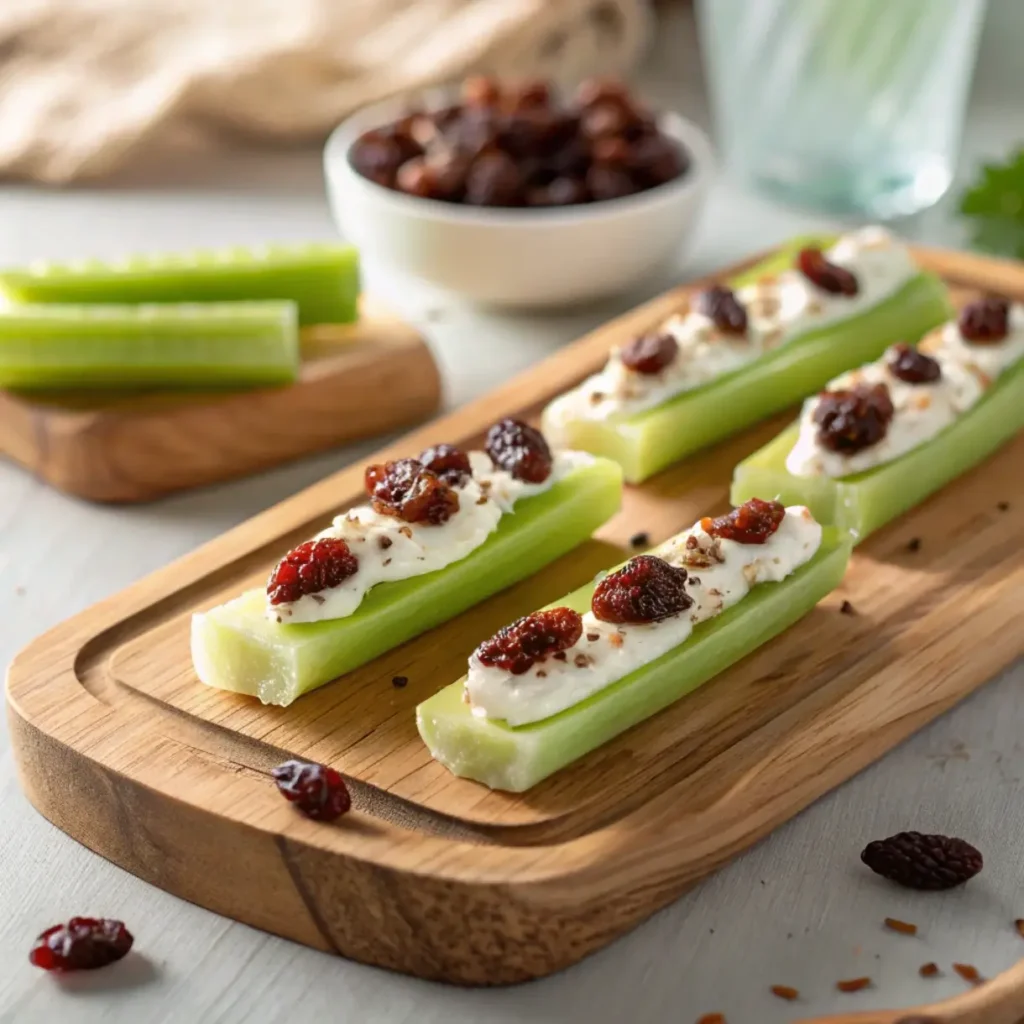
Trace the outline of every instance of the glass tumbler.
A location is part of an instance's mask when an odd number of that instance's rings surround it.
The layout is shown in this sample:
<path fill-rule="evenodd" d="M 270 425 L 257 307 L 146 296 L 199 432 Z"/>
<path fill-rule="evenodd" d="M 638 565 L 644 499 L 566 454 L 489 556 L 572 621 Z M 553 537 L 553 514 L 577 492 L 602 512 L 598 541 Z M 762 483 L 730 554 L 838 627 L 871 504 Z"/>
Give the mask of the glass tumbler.
<path fill-rule="evenodd" d="M 915 213 L 938 200 L 952 181 L 986 0 L 699 0 L 698 20 L 718 141 L 728 167 L 773 195 L 834 214 L 883 219 Z"/>

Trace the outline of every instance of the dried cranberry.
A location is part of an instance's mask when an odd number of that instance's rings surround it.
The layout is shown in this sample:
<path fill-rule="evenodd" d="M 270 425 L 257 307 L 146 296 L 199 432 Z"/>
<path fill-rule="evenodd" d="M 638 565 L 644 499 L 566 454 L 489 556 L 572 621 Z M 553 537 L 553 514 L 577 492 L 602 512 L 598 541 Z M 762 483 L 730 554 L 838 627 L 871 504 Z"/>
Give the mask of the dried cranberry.
<path fill-rule="evenodd" d="M 975 344 L 991 344 L 999 342 L 1006 338 L 1009 332 L 1009 319 L 1010 305 L 1008 300 L 992 297 L 970 303 L 961 310 L 958 320 L 959 330 L 964 339 Z"/>
<path fill-rule="evenodd" d="M 476 658 L 484 665 L 498 668 L 516 675 L 524 674 L 537 662 L 548 656 L 567 650 L 577 643 L 582 634 L 582 619 L 579 613 L 569 608 L 561 607 L 532 613 L 499 630 L 496 634 L 479 645 L 475 652 Z"/>
<path fill-rule="evenodd" d="M 320 764 L 295 760 L 290 760 L 274 768 L 271 773 L 281 794 L 290 802 L 294 803 L 305 816 L 318 821 L 331 821 L 348 812 L 351 806 L 351 798 L 344 780 L 336 770 Z"/>
<path fill-rule="evenodd" d="M 471 474 L 471 465 L 468 455 L 460 449 L 452 445 L 446 444 L 439 444 L 427 449 L 421 453 L 418 460 L 422 465 L 452 486 L 458 486 L 464 483 Z"/>
<path fill-rule="evenodd" d="M 878 443 L 885 435 L 895 412 L 887 386 L 881 383 L 876 385 L 860 384 L 848 389 L 822 392 L 813 415 L 813 422 L 818 426 L 817 439 L 822 446 L 837 452 L 854 453 Z"/>
<path fill-rule="evenodd" d="M 810 247 L 801 249 L 797 257 L 797 267 L 816 286 L 829 293 L 853 296 L 859 292 L 859 286 L 856 277 L 848 270 L 828 261 L 820 248 Z"/>
<path fill-rule="evenodd" d="M 447 522 L 459 509 L 459 497 L 446 482 L 416 459 L 403 459 L 383 464 L 370 465 L 365 472 L 365 485 L 375 511 L 383 515 L 393 516 L 410 523 L 426 522 L 436 526 Z"/>
<path fill-rule="evenodd" d="M 517 419 L 504 418 L 489 428 L 485 443 L 485 449 L 496 466 L 508 472 L 517 479 L 531 483 L 543 483 L 551 473 L 553 457 L 550 448 L 540 431 Z"/>
<path fill-rule="evenodd" d="M 49 928 L 38 936 L 29 954 L 30 963 L 47 971 L 69 971 L 98 969 L 122 959 L 132 947 L 133 937 L 120 920 L 73 917 L 66 923 Z"/>
<path fill-rule="evenodd" d="M 520 206 L 525 198 L 524 179 L 515 160 L 509 154 L 500 151 L 482 153 L 473 160 L 466 178 L 465 201 L 471 205 L 488 206 Z"/>
<path fill-rule="evenodd" d="M 700 522 L 701 528 L 710 536 L 731 540 L 744 544 L 764 544 L 777 530 L 785 515 L 785 508 L 779 501 L 766 501 L 754 497 L 721 517 L 703 517 Z"/>
<path fill-rule="evenodd" d="M 712 320 L 719 331 L 725 334 L 742 335 L 746 333 L 748 322 L 746 309 L 739 301 L 732 290 L 724 286 L 716 285 L 699 294 L 698 309 Z"/>
<path fill-rule="evenodd" d="M 363 176 L 385 187 L 394 187 L 397 170 L 407 158 L 403 148 L 397 140 L 381 128 L 363 133 L 352 145 L 349 155 L 349 160 L 356 171 Z"/>
<path fill-rule="evenodd" d="M 588 169 L 586 176 L 586 186 L 593 199 L 598 201 L 622 198 L 634 194 L 639 190 L 636 183 L 628 172 L 620 168 L 609 165 L 595 164 Z"/>
<path fill-rule="evenodd" d="M 304 595 L 314 594 L 339 585 L 358 571 L 358 560 L 345 541 L 337 538 L 326 537 L 305 542 L 286 554 L 273 570 L 267 584 L 268 600 L 273 605 L 297 601 Z"/>
<path fill-rule="evenodd" d="M 605 622 L 620 623 L 649 623 L 663 620 L 686 610 L 694 603 L 686 591 L 687 571 L 652 555 L 640 555 L 629 560 L 623 568 L 607 576 L 597 584 L 592 599 L 591 607 L 595 617 Z"/>
<path fill-rule="evenodd" d="M 674 337 L 667 333 L 648 333 L 637 338 L 621 351 L 620 359 L 627 368 L 641 374 L 650 375 L 659 373 L 675 359 L 678 351 L 678 345 Z"/>
<path fill-rule="evenodd" d="M 941 368 L 939 362 L 909 344 L 901 343 L 892 347 L 887 369 L 896 377 L 909 384 L 931 383 L 941 378 Z"/>

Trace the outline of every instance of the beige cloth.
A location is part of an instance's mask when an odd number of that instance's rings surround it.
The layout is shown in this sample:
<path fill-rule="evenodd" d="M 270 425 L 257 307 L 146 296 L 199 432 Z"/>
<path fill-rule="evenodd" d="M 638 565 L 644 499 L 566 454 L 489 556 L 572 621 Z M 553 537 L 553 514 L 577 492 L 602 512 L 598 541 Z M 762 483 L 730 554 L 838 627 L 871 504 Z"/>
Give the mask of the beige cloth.
<path fill-rule="evenodd" d="M 306 141 L 324 136 L 347 112 L 388 95 L 457 77 L 472 69 L 518 76 L 541 75 L 570 80 L 592 73 L 621 73 L 637 60 L 650 34 L 648 0 L 0 0 L 0 175 L 60 183 L 106 175 L 148 155 L 176 147 L 216 144 L 240 135 L 273 142 Z"/>

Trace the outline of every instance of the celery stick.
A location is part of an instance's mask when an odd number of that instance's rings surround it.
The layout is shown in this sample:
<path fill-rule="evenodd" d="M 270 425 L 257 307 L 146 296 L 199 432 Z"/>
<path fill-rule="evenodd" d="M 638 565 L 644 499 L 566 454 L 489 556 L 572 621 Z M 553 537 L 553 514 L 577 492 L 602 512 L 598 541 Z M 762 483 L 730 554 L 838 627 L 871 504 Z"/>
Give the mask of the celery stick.
<path fill-rule="evenodd" d="M 851 533 L 858 542 L 983 460 L 1024 427 L 1024 361 L 1002 374 L 981 400 L 933 439 L 893 461 L 844 478 L 794 476 L 788 473 L 784 463 L 798 436 L 799 424 L 793 424 L 735 468 L 730 500 L 738 504 L 756 495 L 777 497 L 786 504 L 806 504 L 820 522 L 831 523 Z"/>
<path fill-rule="evenodd" d="M 87 304 L 213 302 L 240 300 L 292 300 L 298 307 L 300 324 L 353 322 L 357 317 L 359 286 L 358 256 L 354 248 L 346 245 L 324 243 L 301 245 L 273 245 L 250 248 L 241 247 L 170 254 L 134 255 L 119 261 L 86 260 L 63 264 L 41 262 L 25 268 L 0 271 L 0 292 L 14 302 Z"/>
<path fill-rule="evenodd" d="M 578 545 L 619 509 L 622 483 L 620 467 L 599 458 L 562 479 L 549 490 L 518 502 L 513 513 L 502 517 L 494 534 L 465 558 L 431 574 L 376 585 L 350 617 L 307 624 L 280 625 L 265 618 L 265 593 L 253 590 L 228 603 L 192 618 L 192 658 L 200 679 L 209 685 L 259 697 L 264 703 L 284 705 L 452 617 L 536 571 Z"/>
<path fill-rule="evenodd" d="M 898 292 L 874 308 L 848 320 L 811 332 L 774 350 L 745 367 L 701 387 L 683 393 L 654 408 L 628 417 L 613 417 L 607 420 L 576 420 L 566 424 L 562 432 L 566 446 L 599 454 L 619 462 L 629 483 L 641 482 L 674 462 L 796 403 L 848 368 L 878 357 L 893 342 L 918 336 L 950 317 L 950 309 L 944 285 L 932 275 L 921 274 L 907 282 Z"/>
<path fill-rule="evenodd" d="M 696 689 L 793 624 L 838 585 L 846 569 L 850 546 L 835 530 L 826 530 L 817 555 L 783 582 L 757 585 L 744 599 L 720 615 L 696 626 L 686 642 L 579 704 L 542 721 L 513 728 L 500 721 L 477 717 L 463 699 L 464 679 L 450 685 L 417 707 L 417 729 L 434 757 L 455 774 L 479 781 L 493 789 L 521 792 Z M 589 608 L 594 585 L 590 583 L 557 604 L 584 612 Z"/>
<path fill-rule="evenodd" d="M 0 310 L 0 387 L 21 388 L 236 386 L 287 383 L 295 379 L 300 359 L 295 304 L 285 301 L 126 306 L 92 305 L 15 306 Z"/>

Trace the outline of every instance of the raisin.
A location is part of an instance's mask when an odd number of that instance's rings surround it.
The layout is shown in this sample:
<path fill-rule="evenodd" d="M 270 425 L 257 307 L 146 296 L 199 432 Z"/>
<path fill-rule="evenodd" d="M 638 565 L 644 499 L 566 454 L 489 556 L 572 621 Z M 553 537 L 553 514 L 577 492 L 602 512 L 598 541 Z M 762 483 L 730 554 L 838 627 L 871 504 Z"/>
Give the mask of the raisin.
<path fill-rule="evenodd" d="M 887 385 L 881 383 L 873 385 L 860 384 L 848 389 L 822 392 L 813 414 L 813 421 L 818 426 L 817 439 L 822 446 L 831 450 L 848 454 L 854 453 L 878 443 L 885 435 L 895 412 Z"/>
<path fill-rule="evenodd" d="M 656 132 L 656 128 L 654 133 L 644 135 L 632 143 L 629 165 L 635 179 L 640 181 L 645 187 L 655 187 L 682 176 L 690 163 L 681 150 L 671 139 Z"/>
<path fill-rule="evenodd" d="M 532 483 L 543 483 L 551 473 L 553 459 L 551 451 L 541 432 L 520 420 L 505 417 L 489 429 L 485 443 L 485 449 L 495 465 L 522 481 Z"/>
<path fill-rule="evenodd" d="M 797 257 L 797 267 L 804 276 L 819 288 L 829 293 L 855 296 L 859 290 L 857 278 L 848 270 L 830 262 L 824 255 L 820 248 L 810 247 L 801 249 Z"/>
<path fill-rule="evenodd" d="M 395 675 L 391 681 L 394 688 L 400 689 L 405 687 L 408 683 L 408 677 L 403 675 Z"/>
<path fill-rule="evenodd" d="M 364 177 L 386 187 L 394 187 L 397 172 L 407 158 L 400 143 L 385 131 L 380 129 L 375 129 L 364 133 L 352 144 L 349 155 L 349 160 L 355 170 Z"/>
<path fill-rule="evenodd" d="M 602 621 L 616 623 L 648 623 L 660 621 L 685 611 L 694 603 L 686 590 L 687 571 L 652 555 L 641 555 L 630 559 L 623 568 L 605 577 L 595 588 L 591 605 L 594 616 Z"/>
<path fill-rule="evenodd" d="M 1009 332 L 1009 319 L 1010 305 L 1008 300 L 992 297 L 970 303 L 961 310 L 958 320 L 959 330 L 964 339 L 975 344 L 991 344 L 999 342 L 1006 338 Z"/>
<path fill-rule="evenodd" d="M 546 107 L 550 105 L 552 99 L 551 88 L 549 84 L 542 80 L 533 80 L 521 84 L 506 96 L 506 102 L 513 109 L 536 107 Z"/>
<path fill-rule="evenodd" d="M 531 189 L 527 194 L 527 206 L 564 206 L 585 203 L 589 197 L 585 184 L 580 179 L 563 176 L 557 176 L 549 184 Z"/>
<path fill-rule="evenodd" d="M 674 361 L 678 352 L 678 345 L 674 337 L 667 333 L 648 333 L 637 338 L 623 349 L 620 354 L 621 361 L 629 369 L 641 374 L 648 375 L 657 374 Z"/>
<path fill-rule="evenodd" d="M 73 917 L 67 923 L 52 927 L 41 933 L 35 941 L 29 955 L 30 962 L 41 969 L 61 972 L 98 969 L 122 959 L 132 947 L 133 937 L 120 920 Z"/>
<path fill-rule="evenodd" d="M 587 171 L 585 180 L 588 191 L 594 200 L 610 200 L 626 197 L 640 190 L 629 173 L 622 169 L 609 165 L 596 164 Z"/>
<path fill-rule="evenodd" d="M 332 821 L 351 809 L 351 798 L 344 780 L 336 770 L 321 764 L 296 760 L 291 760 L 272 769 L 271 773 L 281 794 L 290 802 L 294 803 L 307 818 L 320 821 Z"/>
<path fill-rule="evenodd" d="M 305 542 L 286 554 L 273 570 L 267 584 L 267 592 L 270 605 L 295 602 L 305 595 L 316 594 L 323 590 L 338 586 L 358 571 L 358 560 L 344 540 L 328 537 Z"/>
<path fill-rule="evenodd" d="M 447 483 L 453 486 L 459 486 L 466 482 L 471 475 L 471 465 L 468 455 L 460 449 L 452 445 L 446 444 L 439 444 L 427 449 L 419 455 L 418 461 L 425 467 Z"/>
<path fill-rule="evenodd" d="M 459 497 L 443 479 L 414 459 L 403 459 L 397 461 L 368 466 L 365 472 L 365 485 L 373 507 L 379 514 L 393 516 L 409 523 L 425 523 L 440 525 L 448 521 L 459 509 Z"/>
<path fill-rule="evenodd" d="M 501 669 L 516 675 L 523 674 L 548 655 L 567 650 L 576 644 L 582 634 L 582 617 L 573 609 L 559 607 L 530 614 L 501 629 L 493 636 L 479 645 L 474 656 L 484 665 Z"/>
<path fill-rule="evenodd" d="M 699 311 L 711 319 L 721 333 L 733 335 L 743 335 L 747 332 L 748 320 L 746 310 L 732 290 L 724 286 L 716 285 L 700 294 L 697 306 Z"/>
<path fill-rule="evenodd" d="M 941 378 L 941 368 L 938 361 L 908 344 L 900 343 L 891 348 L 888 369 L 895 377 L 909 384 L 931 383 Z"/>
<path fill-rule="evenodd" d="M 628 106 L 620 102 L 601 101 L 586 108 L 581 117 L 580 125 L 582 133 L 593 142 L 603 138 L 620 136 L 630 125 L 634 119 L 633 115 Z"/>
<path fill-rule="evenodd" d="M 886 839 L 870 842 L 862 852 L 861 859 L 871 870 L 905 887 L 920 890 L 944 890 L 963 884 L 980 872 L 983 866 L 983 858 L 978 850 L 962 839 L 940 835 L 927 835 L 910 831 L 899 833 Z"/>
<path fill-rule="evenodd" d="M 608 78 L 589 78 L 580 83 L 576 91 L 575 99 L 577 106 L 584 110 L 603 104 L 626 105 L 630 103 L 628 90 L 622 82 L 616 79 Z"/>
<path fill-rule="evenodd" d="M 461 99 L 465 105 L 475 107 L 495 107 L 502 101 L 502 92 L 500 87 L 494 79 L 483 75 L 475 75 L 465 79 L 461 88 Z"/>
<path fill-rule="evenodd" d="M 508 207 L 521 205 L 525 199 L 525 184 L 523 176 L 514 159 L 505 152 L 483 152 L 473 160 L 466 178 L 465 201 L 471 205 Z"/>
<path fill-rule="evenodd" d="M 779 501 L 765 501 L 755 497 L 722 516 L 716 517 L 703 517 L 700 522 L 701 527 L 709 536 L 731 540 L 744 544 L 764 544 L 772 534 L 776 532 L 785 515 L 785 508 Z"/>

